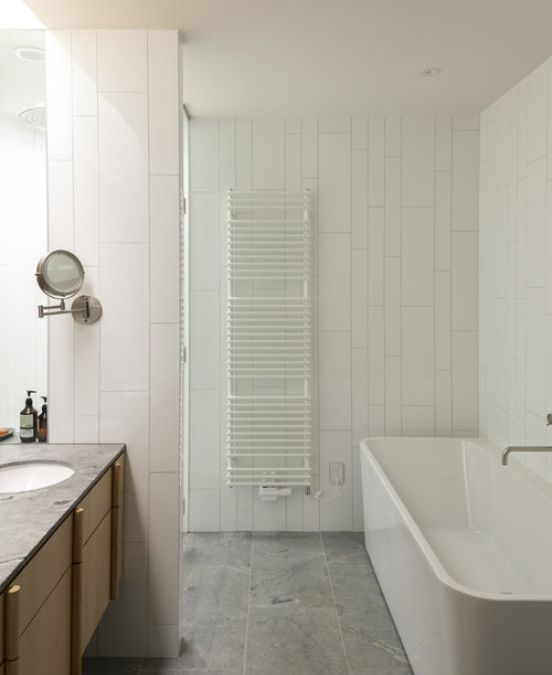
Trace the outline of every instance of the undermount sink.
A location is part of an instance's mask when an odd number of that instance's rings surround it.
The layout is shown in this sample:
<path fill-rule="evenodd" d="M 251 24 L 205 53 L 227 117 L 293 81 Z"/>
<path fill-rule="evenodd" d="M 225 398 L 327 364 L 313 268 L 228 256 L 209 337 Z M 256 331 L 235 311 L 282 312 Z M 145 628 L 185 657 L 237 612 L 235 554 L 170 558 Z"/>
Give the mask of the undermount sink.
<path fill-rule="evenodd" d="M 34 461 L 11 464 L 0 468 L 0 493 L 17 493 L 31 491 L 43 488 L 57 484 L 69 478 L 74 474 L 74 470 L 66 465 L 53 462 L 44 462 Z"/>

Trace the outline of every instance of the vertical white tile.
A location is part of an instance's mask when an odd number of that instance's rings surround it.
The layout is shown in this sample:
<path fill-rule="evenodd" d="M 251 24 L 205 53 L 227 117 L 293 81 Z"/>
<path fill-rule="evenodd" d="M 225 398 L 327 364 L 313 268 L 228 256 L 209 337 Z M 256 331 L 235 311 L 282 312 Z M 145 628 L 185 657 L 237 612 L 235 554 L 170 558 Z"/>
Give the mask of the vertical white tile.
<path fill-rule="evenodd" d="M 100 397 L 100 443 L 126 443 L 128 460 L 125 481 L 125 542 L 145 542 L 148 538 L 149 466 L 149 397 L 148 392 L 101 392 Z"/>
<path fill-rule="evenodd" d="M 220 531 L 219 506 L 219 490 L 201 490 L 191 489 L 189 493 L 189 523 L 190 531 L 197 532 Z"/>
<path fill-rule="evenodd" d="M 470 130 L 479 131 L 479 114 L 475 113 L 469 114 L 458 114 L 453 116 L 453 130 Z"/>
<path fill-rule="evenodd" d="M 405 307 L 403 311 L 403 405 L 434 405 L 434 400 L 434 307 Z"/>
<path fill-rule="evenodd" d="M 300 117 L 288 117 L 285 121 L 285 130 L 286 134 L 296 134 L 300 135 L 302 131 L 302 121 Z"/>
<path fill-rule="evenodd" d="M 250 119 L 236 119 L 236 190 L 252 190 L 252 123 Z"/>
<path fill-rule="evenodd" d="M 319 241 L 319 330 L 349 330 L 351 325 L 351 259 L 350 234 L 320 233 Z"/>
<path fill-rule="evenodd" d="M 384 309 L 381 305 L 376 307 L 369 307 L 368 312 L 368 389 L 369 405 L 384 404 L 384 392 L 385 386 L 384 377 L 385 365 L 384 360 L 385 348 L 384 325 Z"/>
<path fill-rule="evenodd" d="M 99 419 L 98 415 L 80 416 L 75 414 L 74 423 L 74 443 L 92 443 L 94 444 L 99 443 Z"/>
<path fill-rule="evenodd" d="M 436 403 L 435 401 L 436 436 L 440 436 L 449 437 L 452 433 L 452 408 L 451 385 L 451 371 L 437 371 L 435 375 Z"/>
<path fill-rule="evenodd" d="M 234 168 L 236 161 L 236 120 L 233 118 L 221 118 L 219 121 L 219 168 Z"/>
<path fill-rule="evenodd" d="M 351 140 L 349 134 L 320 134 L 319 139 L 319 232 L 351 232 Z"/>
<path fill-rule="evenodd" d="M 74 117 L 74 160 L 73 165 L 74 177 L 74 250 L 84 265 L 99 265 L 99 203 L 98 180 L 98 152 L 97 117 Z"/>
<path fill-rule="evenodd" d="M 434 203 L 435 137 L 435 118 L 431 116 L 419 115 L 407 115 L 403 119 L 403 205 L 415 207 L 424 206 L 431 207 Z"/>
<path fill-rule="evenodd" d="M 99 409 L 99 374 L 100 324 L 98 323 L 88 326 L 74 323 L 74 350 L 75 361 L 74 372 L 75 378 L 74 385 L 75 415 L 85 416 L 98 415 Z M 85 273 L 85 281 L 81 289 L 82 293 L 100 297 L 99 282 L 99 273 L 97 268 L 86 268 Z"/>
<path fill-rule="evenodd" d="M 252 176 L 253 190 L 285 190 L 285 119 L 254 119 L 252 126 Z"/>
<path fill-rule="evenodd" d="M 155 322 L 178 322 L 180 313 L 180 259 L 179 176 L 150 176 L 149 250 L 150 262 L 150 321 Z M 199 195 L 193 194 L 192 203 Z"/>
<path fill-rule="evenodd" d="M 436 370 L 450 370 L 451 365 L 451 272 L 436 272 L 435 279 L 435 366 Z M 454 301 L 452 307 L 455 308 Z"/>
<path fill-rule="evenodd" d="M 47 154 L 49 161 L 58 160 L 71 160 L 73 151 L 72 142 L 73 129 L 72 88 L 72 40 L 70 31 L 47 31 L 45 44 L 46 56 L 46 108 L 48 112 Z"/>
<path fill-rule="evenodd" d="M 180 127 L 179 90 L 179 47 L 178 30 L 151 30 L 147 32 L 149 125 L 149 166 L 150 174 L 179 174 L 180 152 L 179 131 Z"/>
<path fill-rule="evenodd" d="M 378 436 L 385 436 L 384 408 L 384 405 L 369 405 L 369 436 L 373 437 Z"/>
<path fill-rule="evenodd" d="M 352 150 L 368 150 L 368 118 L 363 115 L 354 115 L 352 118 Z"/>
<path fill-rule="evenodd" d="M 384 301 L 384 258 L 385 238 L 384 209 L 380 208 L 370 208 L 368 219 L 368 305 L 383 305 Z"/>
<path fill-rule="evenodd" d="M 103 30 L 98 32 L 97 42 L 98 56 L 98 88 L 100 92 L 129 92 L 134 93 L 147 91 L 147 72 L 148 68 L 147 55 L 148 50 L 147 39 L 147 32 L 142 30 Z"/>
<path fill-rule="evenodd" d="M 100 323 L 100 333 L 101 347 L 100 353 L 101 391 L 147 391 L 149 384 L 149 366 L 148 362 L 149 346 L 149 290 L 148 285 L 149 271 L 148 248 L 147 244 L 101 244 L 100 284 L 103 313 Z"/>
<path fill-rule="evenodd" d="M 545 62 L 530 74 L 528 78 L 528 101 L 527 110 L 528 114 L 527 125 L 527 150 L 528 154 L 527 158 L 529 162 L 542 157 L 547 153 L 547 114 L 551 114 L 548 110 L 549 63 Z"/>
<path fill-rule="evenodd" d="M 179 430 L 180 408 L 180 329 L 178 324 L 153 324 L 150 328 L 150 472 L 178 472 L 180 465 L 180 443 Z"/>
<path fill-rule="evenodd" d="M 237 531 L 248 531 L 248 532 L 253 530 L 253 511 L 238 511 L 237 516 L 237 523 L 236 527 Z"/>
<path fill-rule="evenodd" d="M 220 477 L 220 419 L 221 415 L 219 390 L 190 390 L 190 410 L 189 473 L 190 488 L 199 490 L 218 489 Z"/>
<path fill-rule="evenodd" d="M 450 116 L 446 115 L 438 115 L 436 118 L 436 137 L 435 160 L 435 167 L 436 171 L 450 171 L 452 166 L 451 162 L 452 156 L 452 121 Z"/>
<path fill-rule="evenodd" d="M 369 119 L 368 160 L 368 206 L 384 206 L 385 161 L 385 118 L 380 115 L 371 115 Z"/>
<path fill-rule="evenodd" d="M 402 216 L 401 197 L 401 160 L 398 158 L 386 158 L 385 163 L 385 255 L 390 256 L 401 256 L 401 220 Z"/>
<path fill-rule="evenodd" d="M 99 100 L 98 112 L 99 116 L 99 179 L 100 201 L 100 236 L 102 242 L 140 242 L 148 240 L 148 146 L 147 95 L 138 93 L 112 93 L 102 95 Z"/>
<path fill-rule="evenodd" d="M 150 474 L 149 505 L 149 519 L 148 612 L 149 623 L 155 625 L 179 624 L 179 594 L 175 592 L 179 585 L 180 561 L 180 489 L 178 472 L 172 473 L 154 473 Z"/>
<path fill-rule="evenodd" d="M 477 331 L 453 331 L 452 342 L 452 393 L 453 409 L 452 422 L 454 431 L 473 430 L 478 428 L 478 402 L 477 395 L 478 381 L 477 358 Z"/>
<path fill-rule="evenodd" d="M 48 329 L 48 346 L 49 350 L 48 367 L 48 380 L 49 436 L 48 440 L 52 443 L 71 443 L 74 439 L 74 400 L 75 370 L 74 351 L 75 347 L 73 322 L 57 321 L 49 320 Z"/>
<path fill-rule="evenodd" d="M 351 298 L 352 314 L 351 318 L 352 344 L 353 347 L 367 347 L 367 313 L 368 309 L 367 296 L 367 256 L 365 250 L 352 250 L 351 279 Z"/>
<path fill-rule="evenodd" d="M 477 297 L 478 293 L 478 236 L 476 232 L 452 232 L 452 329 L 457 330 L 477 330 L 478 324 Z M 502 281 L 506 284 L 506 278 Z"/>
<path fill-rule="evenodd" d="M 385 157 L 401 157 L 402 141 L 402 116 L 394 114 L 385 116 Z"/>
<path fill-rule="evenodd" d="M 350 332 L 342 331 L 322 331 L 319 335 L 319 407 L 320 429 L 331 430 L 339 430 L 350 429 L 351 421 L 351 344 Z"/>
<path fill-rule="evenodd" d="M 256 531 L 281 531 L 285 530 L 286 524 L 286 505 L 284 500 L 278 500 L 274 502 L 262 502 L 256 494 L 255 499 L 253 515 L 253 529 Z"/>
<path fill-rule="evenodd" d="M 545 285 L 546 239 L 546 169 L 545 158 L 531 162 L 528 166 L 527 199 L 527 205 L 525 235 L 525 257 L 526 285 L 532 287 L 541 287 Z"/>
<path fill-rule="evenodd" d="M 351 117 L 347 116 L 323 116 L 319 118 L 319 134 L 332 133 L 351 133 Z"/>
<path fill-rule="evenodd" d="M 219 188 L 218 181 L 219 155 L 219 124 L 217 119 L 205 118 L 193 118 L 190 122 L 190 148 L 189 153 L 190 171 L 190 188 L 192 192 L 200 191 L 217 192 Z M 249 126 L 249 145 L 248 149 L 249 185 L 237 189 L 250 189 L 251 144 L 250 125 Z M 241 132 L 237 138 L 237 151 L 241 149 Z M 237 132 L 241 131 L 242 125 L 237 125 Z M 236 165 L 240 170 L 240 162 Z"/>
<path fill-rule="evenodd" d="M 73 165 L 71 161 L 48 161 L 48 243 L 50 250 L 61 248 L 68 250 L 74 250 L 73 207 Z"/>
<path fill-rule="evenodd" d="M 402 311 L 401 288 L 401 259 L 397 257 L 385 257 L 385 355 L 400 355 L 401 351 Z"/>
<path fill-rule="evenodd" d="M 478 227 L 478 183 L 479 133 L 474 131 L 453 131 L 452 183 L 452 230 L 471 230 L 476 231 Z"/>
<path fill-rule="evenodd" d="M 351 219 L 352 245 L 352 249 L 365 249 L 367 245 L 368 209 L 367 187 L 368 179 L 368 155 L 366 150 L 352 150 Z"/>
<path fill-rule="evenodd" d="M 99 650 L 102 656 L 124 657 L 147 657 L 148 636 L 147 615 L 148 594 L 147 583 L 148 547 L 146 543 L 126 543 L 124 553 L 124 566 L 121 585 L 121 591 L 119 600 L 109 604 L 99 629 Z"/>
<path fill-rule="evenodd" d="M 97 52 L 96 47 L 97 35 L 96 31 L 88 30 L 72 31 L 72 77 L 73 99 L 73 115 L 77 116 L 84 115 L 97 115 Z"/>
<path fill-rule="evenodd" d="M 403 259 L 402 270 L 403 292 L 403 304 L 409 306 L 432 306 L 434 302 L 434 210 L 430 208 L 405 208 L 403 212 Z"/>
<path fill-rule="evenodd" d="M 526 404 L 528 411 L 543 418 L 545 413 L 545 370 L 544 366 L 547 349 L 545 338 L 544 289 L 537 289 L 527 288 L 526 307 Z"/>
<path fill-rule="evenodd" d="M 190 257 L 190 290 L 218 290 L 220 287 L 221 253 L 221 199 L 218 193 L 204 192 L 191 193 L 190 200 L 190 222 L 189 226 L 190 246 L 193 253 Z"/>
<path fill-rule="evenodd" d="M 432 406 L 423 406 L 412 405 L 403 407 L 403 434 L 406 436 L 431 437 L 435 435 L 435 408 Z"/>
<path fill-rule="evenodd" d="M 190 322 L 195 327 L 191 333 L 190 356 L 190 385 L 192 389 L 218 389 L 219 385 L 220 361 L 220 300 L 218 292 L 196 292 L 190 293 Z"/>
<path fill-rule="evenodd" d="M 448 172 L 437 172 L 435 176 L 435 188 L 436 192 L 435 197 L 435 269 L 444 271 L 450 270 L 451 264 L 451 233 L 452 195 L 451 174 Z"/>
<path fill-rule="evenodd" d="M 352 530 L 352 459 L 350 433 L 345 431 L 323 431 L 320 435 L 320 445 L 319 449 L 321 470 L 320 481 L 320 488 L 324 494 L 324 498 L 329 499 L 336 495 L 332 502 L 320 502 L 320 529 L 324 531 Z M 344 484 L 337 489 L 329 483 L 329 462 L 340 462 L 344 464 Z"/>
<path fill-rule="evenodd" d="M 297 134 L 286 134 L 285 139 L 285 189 L 288 191 L 301 191 L 302 187 L 301 149 L 301 137 Z"/>
<path fill-rule="evenodd" d="M 303 131 L 302 136 L 302 164 L 303 178 L 314 178 L 318 177 L 318 120 L 314 118 L 304 118 L 302 124 Z"/>
<path fill-rule="evenodd" d="M 368 354 L 365 348 L 360 349 L 354 348 L 352 350 L 352 439 L 353 447 L 358 446 L 361 439 L 368 435 Z"/>
<path fill-rule="evenodd" d="M 385 434 L 392 436 L 400 436 L 402 433 L 402 387 L 401 360 L 401 356 L 385 356 Z"/>

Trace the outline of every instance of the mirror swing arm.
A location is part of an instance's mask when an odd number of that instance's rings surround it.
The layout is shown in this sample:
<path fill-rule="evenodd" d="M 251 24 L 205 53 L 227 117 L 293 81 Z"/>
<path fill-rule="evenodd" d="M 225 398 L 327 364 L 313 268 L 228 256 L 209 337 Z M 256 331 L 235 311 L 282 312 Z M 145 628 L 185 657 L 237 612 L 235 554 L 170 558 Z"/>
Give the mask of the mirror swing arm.
<path fill-rule="evenodd" d="M 71 314 L 76 322 L 83 324 L 91 324 L 97 322 L 102 314 L 102 305 L 96 297 L 88 295 L 82 295 L 75 298 L 70 309 L 66 309 L 65 299 L 76 295 L 82 286 L 85 272 L 80 260 L 71 252 L 60 249 L 51 252 L 39 261 L 35 275 L 39 286 L 44 293 L 53 298 L 59 299 L 59 305 L 38 305 L 38 317 L 42 318 L 62 314 Z"/>

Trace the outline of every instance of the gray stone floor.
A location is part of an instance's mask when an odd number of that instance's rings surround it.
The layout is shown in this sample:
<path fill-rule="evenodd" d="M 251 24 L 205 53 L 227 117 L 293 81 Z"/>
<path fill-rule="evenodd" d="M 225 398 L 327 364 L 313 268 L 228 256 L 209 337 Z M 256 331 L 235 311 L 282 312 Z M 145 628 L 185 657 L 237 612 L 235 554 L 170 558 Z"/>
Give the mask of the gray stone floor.
<path fill-rule="evenodd" d="M 183 555 L 183 634 L 182 655 L 176 659 L 91 659 L 85 662 L 84 675 L 119 675 L 136 672 L 153 675 L 408 675 L 412 673 L 364 547 L 362 535 L 348 533 L 298 534 L 284 533 L 219 533 L 213 534 L 191 534 L 186 537 Z"/>

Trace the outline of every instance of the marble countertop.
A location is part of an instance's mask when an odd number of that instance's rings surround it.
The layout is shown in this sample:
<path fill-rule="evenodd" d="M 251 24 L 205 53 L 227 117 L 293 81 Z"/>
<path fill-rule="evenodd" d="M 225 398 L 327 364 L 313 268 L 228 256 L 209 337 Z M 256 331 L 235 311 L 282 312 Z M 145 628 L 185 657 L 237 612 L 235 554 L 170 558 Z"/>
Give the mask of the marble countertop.
<path fill-rule="evenodd" d="M 52 486 L 32 491 L 19 493 L 0 493 L 0 593 L 6 587 L 59 525 L 107 470 L 114 461 L 126 448 L 123 444 L 37 444 L 0 444 L 0 467 L 18 462 L 39 461 L 51 461 L 66 464 L 76 472 L 69 479 Z"/>

